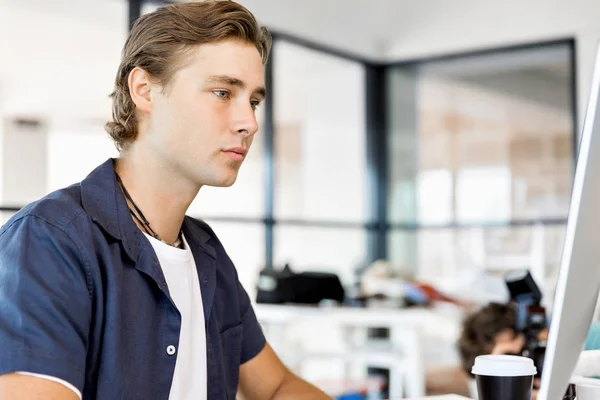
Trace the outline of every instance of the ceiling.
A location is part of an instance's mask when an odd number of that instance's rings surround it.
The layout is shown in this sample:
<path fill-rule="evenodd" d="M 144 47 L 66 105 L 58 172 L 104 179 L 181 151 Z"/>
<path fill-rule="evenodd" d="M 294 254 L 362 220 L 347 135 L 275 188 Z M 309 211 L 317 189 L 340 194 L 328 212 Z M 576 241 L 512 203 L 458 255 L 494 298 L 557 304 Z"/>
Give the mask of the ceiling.
<path fill-rule="evenodd" d="M 275 31 L 283 32 L 361 57 L 376 60 L 393 60 L 494 46 L 568 35 L 572 24 L 587 25 L 590 17 L 582 19 L 582 13 L 589 14 L 590 7 L 599 7 L 591 0 L 573 0 L 568 7 L 561 0 L 532 0 L 525 2 L 514 0 L 486 4 L 487 9 L 477 0 L 465 0 L 459 3 L 454 2 L 393 0 L 239 0 L 252 10 L 261 22 Z M 121 47 L 127 35 L 127 4 L 125 0 L 0 0 L 0 53 L 4 62 L 0 63 L 0 114 L 46 118 L 61 124 L 100 123 L 110 116 L 109 94 L 119 60 Z M 470 23 L 474 31 L 466 30 Z"/>

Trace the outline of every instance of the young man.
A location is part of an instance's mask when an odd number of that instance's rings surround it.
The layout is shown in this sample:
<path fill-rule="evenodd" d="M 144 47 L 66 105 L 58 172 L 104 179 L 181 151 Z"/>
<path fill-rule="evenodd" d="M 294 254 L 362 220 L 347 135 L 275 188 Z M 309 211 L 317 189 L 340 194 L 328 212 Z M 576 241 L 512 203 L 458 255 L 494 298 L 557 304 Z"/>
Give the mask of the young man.
<path fill-rule="evenodd" d="M 173 4 L 139 19 L 125 45 L 113 95 L 113 120 L 106 127 L 120 151 L 119 159 L 106 161 L 80 183 L 51 194 L 19 211 L 0 232 L 0 399 L 171 399 L 236 399 L 236 394 L 245 399 L 330 399 L 324 393 L 300 379 L 284 367 L 265 340 L 246 293 L 238 281 L 236 270 L 215 234 L 205 223 L 185 216 L 186 210 L 203 185 L 232 186 L 258 128 L 254 110 L 265 97 L 263 70 L 270 47 L 269 33 L 258 25 L 250 11 L 232 1 Z"/>

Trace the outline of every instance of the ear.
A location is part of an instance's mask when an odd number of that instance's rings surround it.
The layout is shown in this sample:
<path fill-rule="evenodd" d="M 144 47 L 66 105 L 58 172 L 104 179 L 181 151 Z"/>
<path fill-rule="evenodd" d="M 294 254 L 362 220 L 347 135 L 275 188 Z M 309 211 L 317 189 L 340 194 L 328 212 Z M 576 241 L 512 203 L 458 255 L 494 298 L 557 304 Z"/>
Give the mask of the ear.
<path fill-rule="evenodd" d="M 143 113 L 150 113 L 152 108 L 151 91 L 152 85 L 149 74 L 144 70 L 136 66 L 130 73 L 128 79 L 128 83 L 130 95 L 137 109 L 138 110 Z"/>

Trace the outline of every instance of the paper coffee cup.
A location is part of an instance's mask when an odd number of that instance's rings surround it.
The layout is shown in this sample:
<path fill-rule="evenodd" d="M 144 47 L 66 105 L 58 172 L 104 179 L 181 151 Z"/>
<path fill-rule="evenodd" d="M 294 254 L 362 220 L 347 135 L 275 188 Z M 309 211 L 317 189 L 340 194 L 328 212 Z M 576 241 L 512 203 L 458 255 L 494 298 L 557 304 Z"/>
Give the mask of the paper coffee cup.
<path fill-rule="evenodd" d="M 476 358 L 472 371 L 476 378 L 479 400 L 530 400 L 533 384 L 533 379 L 537 372 L 532 359 L 524 357 L 508 355 L 485 355 Z"/>

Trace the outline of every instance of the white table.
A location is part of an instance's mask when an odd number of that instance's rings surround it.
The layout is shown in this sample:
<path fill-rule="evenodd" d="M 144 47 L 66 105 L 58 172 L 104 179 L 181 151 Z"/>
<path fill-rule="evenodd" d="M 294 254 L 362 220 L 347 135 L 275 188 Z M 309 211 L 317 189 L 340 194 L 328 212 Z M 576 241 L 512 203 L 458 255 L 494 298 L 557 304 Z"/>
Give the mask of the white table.
<path fill-rule="evenodd" d="M 389 328 L 389 339 L 385 343 L 373 342 L 370 346 L 353 350 L 344 354 L 306 354 L 305 357 L 335 357 L 346 362 L 358 362 L 377 367 L 390 367 L 390 399 L 400 399 L 404 390 L 411 399 L 423 398 L 425 392 L 424 369 L 422 358 L 422 347 L 420 337 L 422 330 L 441 320 L 455 321 L 457 316 L 435 310 L 419 308 L 394 309 L 301 306 L 295 305 L 274 305 L 258 304 L 254 306 L 258 319 L 261 323 L 268 339 L 275 349 L 279 343 L 285 343 L 285 327 L 290 324 L 307 321 L 317 327 L 321 324 L 334 324 L 343 328 Z M 437 398 L 441 400 L 453 400 L 457 397 Z"/>

